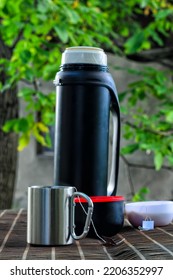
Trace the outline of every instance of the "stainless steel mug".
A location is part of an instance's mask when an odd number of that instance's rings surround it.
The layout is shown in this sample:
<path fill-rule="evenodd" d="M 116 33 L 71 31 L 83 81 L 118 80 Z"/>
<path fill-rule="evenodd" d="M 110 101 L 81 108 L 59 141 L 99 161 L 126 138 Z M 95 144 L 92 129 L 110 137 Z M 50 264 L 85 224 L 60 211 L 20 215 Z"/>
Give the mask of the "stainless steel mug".
<path fill-rule="evenodd" d="M 93 209 L 93 205 L 92 201 L 85 193 L 77 192 L 75 187 L 69 186 L 32 186 L 28 188 L 28 204 L 27 227 L 27 242 L 34 245 L 67 245 L 73 243 L 73 239 L 80 239 L 85 237 L 88 233 L 92 216 Z M 86 199 L 88 203 L 88 209 L 85 223 L 83 231 L 80 235 L 76 235 L 75 230 L 75 205 L 74 198 L 79 196 Z"/>

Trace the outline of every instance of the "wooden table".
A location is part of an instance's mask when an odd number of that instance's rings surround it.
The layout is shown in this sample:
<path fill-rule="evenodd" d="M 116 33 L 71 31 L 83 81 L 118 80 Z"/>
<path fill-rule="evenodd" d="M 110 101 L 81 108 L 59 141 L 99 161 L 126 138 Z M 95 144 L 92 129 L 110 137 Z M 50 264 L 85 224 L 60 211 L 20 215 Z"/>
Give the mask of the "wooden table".
<path fill-rule="evenodd" d="M 26 222 L 27 212 L 23 209 L 18 210 L 8 210 L 0 211 L 0 260 L 17 260 L 21 259 L 26 260 L 33 260 L 44 259 L 53 260 L 57 259 L 62 260 L 77 260 L 81 259 L 92 260 L 124 260 L 157 259 L 173 259 L 173 223 L 165 227 L 158 227 L 151 231 L 139 231 L 138 229 L 134 229 L 126 220 L 123 228 L 119 234 L 112 238 L 116 244 L 104 244 L 101 240 L 97 239 L 86 238 L 82 240 L 73 242 L 75 243 L 67 246 L 45 247 L 31 246 L 26 243 Z"/>

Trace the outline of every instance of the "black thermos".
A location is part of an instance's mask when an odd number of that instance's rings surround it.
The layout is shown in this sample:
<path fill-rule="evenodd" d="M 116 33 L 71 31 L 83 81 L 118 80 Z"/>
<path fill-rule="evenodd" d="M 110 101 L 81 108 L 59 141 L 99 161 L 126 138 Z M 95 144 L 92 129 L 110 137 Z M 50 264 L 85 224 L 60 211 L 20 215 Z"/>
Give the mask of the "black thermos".
<path fill-rule="evenodd" d="M 120 113 L 117 93 L 115 85 L 107 66 L 107 57 L 103 50 L 99 48 L 85 47 L 72 47 L 66 49 L 62 56 L 62 63 L 59 71 L 56 75 L 54 82 L 56 86 L 56 112 L 55 135 L 54 170 L 54 185 L 68 185 L 75 186 L 78 191 L 82 191 L 90 196 L 116 195 L 119 161 L 120 123 Z M 112 157 L 112 161 L 108 178 L 109 133 L 109 128 L 110 112 L 112 112 L 113 126 Z"/>

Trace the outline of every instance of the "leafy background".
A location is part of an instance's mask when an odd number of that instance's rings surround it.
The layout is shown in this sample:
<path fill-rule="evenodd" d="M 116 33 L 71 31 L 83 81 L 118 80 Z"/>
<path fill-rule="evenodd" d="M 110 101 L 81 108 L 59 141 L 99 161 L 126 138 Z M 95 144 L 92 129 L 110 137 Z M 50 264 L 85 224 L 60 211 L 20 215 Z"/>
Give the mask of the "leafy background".
<path fill-rule="evenodd" d="M 130 83 L 125 91 L 119 93 L 122 116 L 122 134 L 126 144 L 121 148 L 121 157 L 129 167 L 128 155 L 140 150 L 144 153 L 151 154 L 153 158 L 153 166 L 158 172 L 162 167 L 172 171 L 173 161 L 173 130 L 172 125 L 173 121 L 172 74 L 172 54 L 173 48 L 172 44 L 173 34 L 173 1 L 159 0 L 102 1 L 98 0 L 79 1 L 75 0 L 64 1 L 54 0 L 26 0 L 15 0 L 0 0 L 0 69 L 1 77 L 0 82 L 1 98 L 0 105 L 10 92 L 17 95 L 17 101 L 24 100 L 26 105 L 24 114 L 19 118 L 17 105 L 15 117 L 9 117 L 8 108 L 1 124 L 0 142 L 8 141 L 12 134 L 18 135 L 18 151 L 22 151 L 29 143 L 33 136 L 41 145 L 49 147 L 52 145 L 48 128 L 54 124 L 55 92 L 42 93 L 39 81 L 49 81 L 53 80 L 60 64 L 61 54 L 66 47 L 78 45 L 98 46 L 108 52 L 117 56 L 125 57 L 132 61 L 137 61 L 145 64 L 142 69 L 122 69 L 121 65 L 116 66 L 116 71 L 122 70 L 135 77 L 134 81 Z M 155 62 L 163 67 L 148 67 L 147 62 Z M 23 82 L 25 86 L 18 91 L 19 80 Z M 5 190 L 3 179 L 0 189 Z M 4 156 L 1 164 L 6 165 Z M 141 186 L 146 194 L 147 188 Z M 8 160 L 8 167 L 10 171 L 10 164 Z M 135 195 L 133 189 L 131 195 Z M 15 177 L 11 184 L 14 184 Z M 5 133 L 9 137 L 4 137 Z"/>

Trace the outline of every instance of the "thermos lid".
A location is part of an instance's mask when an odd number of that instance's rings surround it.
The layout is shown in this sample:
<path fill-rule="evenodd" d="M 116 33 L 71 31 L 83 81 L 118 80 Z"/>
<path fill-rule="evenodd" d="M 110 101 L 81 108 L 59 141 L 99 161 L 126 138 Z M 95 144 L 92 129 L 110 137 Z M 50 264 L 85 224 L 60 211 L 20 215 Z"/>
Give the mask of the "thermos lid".
<path fill-rule="evenodd" d="M 98 65 L 107 66 L 107 56 L 104 52 L 103 49 L 94 47 L 82 46 L 78 46 L 76 47 L 72 47 L 68 48 L 63 52 L 62 57 L 61 63 L 62 65 L 67 64 L 80 64 L 78 63 L 93 64 Z"/>

